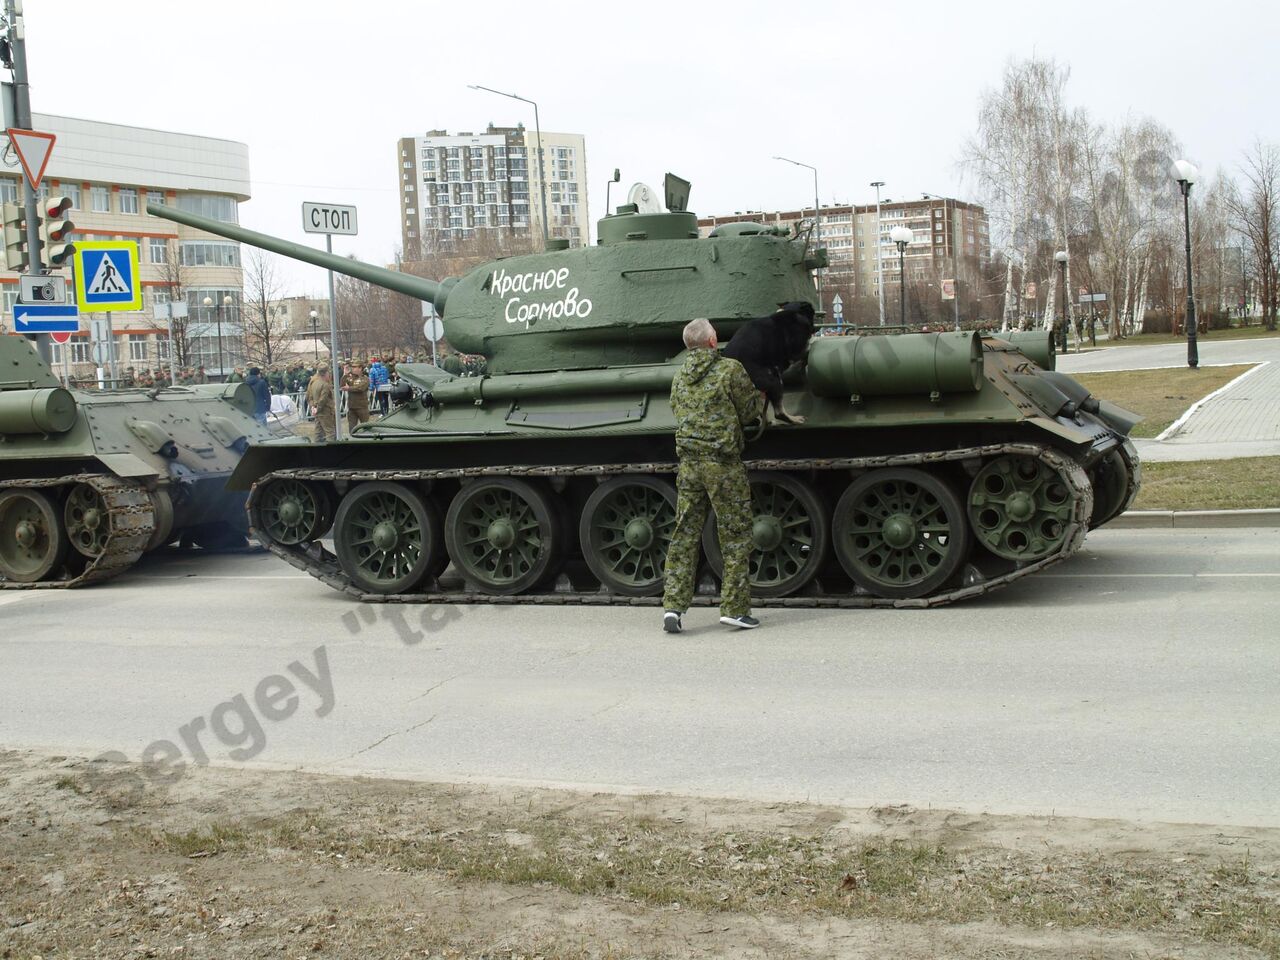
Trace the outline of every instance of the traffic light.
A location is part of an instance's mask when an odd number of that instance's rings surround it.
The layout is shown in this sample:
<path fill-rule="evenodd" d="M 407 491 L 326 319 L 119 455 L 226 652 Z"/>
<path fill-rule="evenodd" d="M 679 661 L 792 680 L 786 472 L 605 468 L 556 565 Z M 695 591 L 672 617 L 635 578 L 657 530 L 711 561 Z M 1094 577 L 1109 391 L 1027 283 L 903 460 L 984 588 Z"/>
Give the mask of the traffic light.
<path fill-rule="evenodd" d="M 6 268 L 13 271 L 25 271 L 29 265 L 29 253 L 27 247 L 26 219 L 24 206 L 13 203 L 3 203 L 3 224 Z"/>
<path fill-rule="evenodd" d="M 61 266 L 74 252 L 74 246 L 68 239 L 75 228 L 74 223 L 65 217 L 72 203 L 69 197 L 61 196 L 51 196 L 42 201 L 40 211 L 41 217 L 40 234 L 46 265 L 51 268 Z"/>

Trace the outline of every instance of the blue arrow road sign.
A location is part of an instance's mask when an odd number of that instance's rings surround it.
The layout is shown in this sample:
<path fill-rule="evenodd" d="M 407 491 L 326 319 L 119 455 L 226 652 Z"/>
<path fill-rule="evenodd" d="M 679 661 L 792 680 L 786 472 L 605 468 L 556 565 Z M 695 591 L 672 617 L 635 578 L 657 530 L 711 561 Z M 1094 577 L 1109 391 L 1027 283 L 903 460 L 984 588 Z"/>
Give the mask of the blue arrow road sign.
<path fill-rule="evenodd" d="M 14 304 L 13 310 L 16 333 L 27 333 L 76 332 L 79 328 L 79 314 L 78 305 Z"/>

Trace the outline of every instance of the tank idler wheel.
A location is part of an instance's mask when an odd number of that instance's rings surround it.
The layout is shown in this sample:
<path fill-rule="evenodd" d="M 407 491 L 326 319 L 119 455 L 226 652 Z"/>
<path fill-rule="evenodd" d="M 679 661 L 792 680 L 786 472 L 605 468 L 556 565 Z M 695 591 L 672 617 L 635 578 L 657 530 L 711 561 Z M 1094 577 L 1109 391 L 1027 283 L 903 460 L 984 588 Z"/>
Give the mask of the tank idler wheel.
<path fill-rule="evenodd" d="M 1062 547 L 1070 525 L 1073 503 L 1070 488 L 1053 467 L 1033 457 L 1020 455 L 1005 455 L 986 464 L 974 478 L 969 491 L 968 514 L 979 542 L 997 556 L 1016 561 L 1032 561 L 1050 555 Z"/>
<path fill-rule="evenodd" d="M 400 483 L 379 481 L 358 484 L 348 491 L 339 505 L 333 527 L 335 551 L 340 565 L 356 586 L 371 593 L 390 594 L 411 592 L 435 568 L 443 548 L 439 516 L 435 506 L 413 489 Z"/>
<path fill-rule="evenodd" d="M 445 537 L 449 555 L 461 575 L 482 592 L 493 595 L 516 595 L 552 577 L 563 553 L 561 546 L 564 530 L 547 492 L 529 482 L 512 478 L 482 478 L 466 485 L 452 498 L 445 521 Z"/>
<path fill-rule="evenodd" d="M 1140 486 L 1141 478 L 1141 464 L 1128 444 L 1111 450 L 1094 468 L 1090 474 L 1094 495 L 1094 506 L 1089 523 L 1090 529 L 1096 529 L 1130 508 Z"/>
<path fill-rule="evenodd" d="M 793 594 L 809 583 L 818 572 L 825 558 L 829 539 L 827 512 L 818 496 L 807 483 L 786 473 L 751 473 L 749 478 L 752 500 L 752 549 L 749 556 L 750 595 L 765 598 L 781 597 Z M 703 548 L 709 564 L 717 577 L 723 577 L 723 560 L 714 519 L 712 515 L 703 531 Z"/>
<path fill-rule="evenodd" d="M 332 506 L 326 491 L 319 486 L 290 478 L 272 480 L 262 492 L 256 505 L 257 525 L 273 542 L 287 546 L 314 541 L 325 533 L 332 522 Z"/>
<path fill-rule="evenodd" d="M 579 524 L 579 538 L 584 559 L 593 574 L 611 591 L 628 596 L 653 596 L 663 592 L 666 554 L 674 528 L 676 495 L 673 485 L 665 480 L 644 476 L 624 476 L 610 479 L 599 485 L 586 501 Z"/>
<path fill-rule="evenodd" d="M 37 490 L 9 489 L 0 492 L 0 577 L 14 581 L 31 583 L 43 580 L 60 567 L 66 555 L 68 544 L 60 511 L 46 494 Z"/>
<path fill-rule="evenodd" d="M 105 548 L 110 535 L 110 513 L 99 491 L 89 484 L 81 483 L 75 485 L 68 496 L 63 513 L 65 526 L 70 544 L 76 551 L 87 558 L 94 559 L 100 556 Z"/>
<path fill-rule="evenodd" d="M 969 536 L 964 508 L 955 493 L 940 479 L 924 471 L 910 468 L 875 469 L 853 481 L 841 496 L 833 515 L 833 537 L 836 554 L 846 573 L 859 585 L 875 595 L 893 598 L 918 598 L 937 591 L 956 573 L 968 553 Z"/>

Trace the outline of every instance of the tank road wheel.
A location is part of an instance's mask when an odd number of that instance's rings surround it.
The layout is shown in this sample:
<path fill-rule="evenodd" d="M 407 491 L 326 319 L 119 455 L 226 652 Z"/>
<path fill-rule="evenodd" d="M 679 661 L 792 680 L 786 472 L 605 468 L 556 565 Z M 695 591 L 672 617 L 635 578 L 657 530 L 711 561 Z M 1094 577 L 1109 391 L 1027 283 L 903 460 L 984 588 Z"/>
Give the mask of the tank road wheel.
<path fill-rule="evenodd" d="M 754 596 L 765 598 L 788 596 L 801 589 L 816 575 L 825 558 L 829 536 L 827 513 L 820 500 L 808 484 L 790 475 L 778 473 L 754 473 L 749 477 L 752 497 L 752 548 L 749 558 L 750 593 Z M 723 576 L 723 562 L 714 517 L 710 517 L 703 533 L 703 547 L 710 566 L 718 578 Z"/>
<path fill-rule="evenodd" d="M 434 568 L 442 548 L 438 512 L 419 493 L 399 483 L 378 481 L 359 484 L 351 488 L 340 503 L 334 523 L 334 542 L 339 564 L 356 586 L 370 593 L 391 594 L 410 592 Z"/>
<path fill-rule="evenodd" d="M 259 497 L 256 506 L 256 526 L 270 537 L 273 542 L 287 546 L 314 541 L 325 533 L 332 521 L 332 508 L 327 492 L 314 485 L 290 478 L 281 478 L 270 482 Z"/>
<path fill-rule="evenodd" d="M 833 516 L 835 550 L 842 567 L 855 582 L 875 595 L 894 598 L 915 598 L 931 594 L 948 581 L 957 570 L 968 552 L 969 540 L 965 512 L 959 499 L 941 480 L 919 469 L 876 469 L 854 480 L 841 496 Z"/>
<path fill-rule="evenodd" d="M 60 566 L 65 557 L 68 545 L 60 513 L 48 496 L 36 490 L 11 489 L 0 492 L 0 576 L 16 582 L 35 582 L 45 579 Z"/>
<path fill-rule="evenodd" d="M 68 538 L 72 547 L 86 558 L 95 559 L 104 551 L 110 532 L 110 519 L 108 509 L 99 492 L 89 484 L 82 483 L 74 485 L 66 502 L 63 515 Z"/>
<path fill-rule="evenodd" d="M 599 485 L 586 501 L 579 525 L 579 536 L 583 556 L 592 573 L 611 591 L 628 596 L 654 596 L 663 591 L 666 552 L 674 529 L 676 493 L 669 481 L 643 476 L 624 476 L 611 479 Z"/>
<path fill-rule="evenodd" d="M 561 528 L 551 501 L 540 489 L 522 480 L 502 477 L 480 479 L 463 487 L 452 499 L 445 522 L 445 535 L 449 555 L 463 577 L 483 592 L 493 595 L 513 595 L 523 592 L 548 578 L 561 554 L 560 546 Z"/>
<path fill-rule="evenodd" d="M 998 556 L 1015 561 L 1031 561 L 1050 555 L 1061 547 L 1065 539 L 1073 507 L 1070 489 L 1055 469 L 1031 456 L 1007 455 L 998 458 L 985 465 L 974 478 L 969 491 L 968 512 L 979 543 Z"/>

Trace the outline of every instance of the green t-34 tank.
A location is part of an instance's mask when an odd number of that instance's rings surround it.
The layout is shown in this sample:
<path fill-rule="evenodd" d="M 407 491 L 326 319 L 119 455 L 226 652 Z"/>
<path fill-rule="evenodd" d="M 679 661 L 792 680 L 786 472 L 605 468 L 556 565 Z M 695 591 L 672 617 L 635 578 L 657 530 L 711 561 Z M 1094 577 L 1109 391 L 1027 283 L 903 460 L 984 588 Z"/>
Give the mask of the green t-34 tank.
<path fill-rule="evenodd" d="M 0 335 L 0 589 L 73 587 L 103 580 L 129 568 L 147 551 L 180 538 L 215 549 L 246 543 L 245 494 L 227 490 L 226 481 L 250 441 L 266 440 L 272 434 L 253 420 L 253 394 L 245 384 L 91 391 L 66 390 L 25 338 Z"/>
<path fill-rule="evenodd" d="M 725 341 L 745 319 L 770 314 L 781 301 L 817 301 L 810 271 L 826 260 L 804 237 L 749 223 L 728 224 L 699 239 L 695 215 L 682 209 L 646 213 L 625 205 L 599 222 L 599 245 L 507 258 L 438 283 L 371 266 L 164 206 L 149 213 L 343 273 L 434 303 L 453 348 L 487 357 L 488 376 L 458 378 L 427 364 L 398 366 L 407 394 L 391 415 L 359 427 L 349 441 L 321 444 L 287 441 L 252 446 L 237 469 L 231 485 L 250 488 L 250 524 L 269 549 L 332 586 L 361 598 L 554 603 L 657 602 L 674 511 L 675 454 L 668 390 L 682 357 L 681 329 L 693 317 L 708 317 Z M 751 568 L 753 594 L 763 602 L 825 606 L 930 605 L 973 596 L 1045 568 L 1079 550 L 1087 530 L 1125 510 L 1137 492 L 1140 464 L 1125 435 L 1137 418 L 1090 396 L 1076 381 L 1055 372 L 1048 332 L 998 338 L 958 332 L 814 338 L 805 368 L 791 371 L 784 403 L 804 424 L 767 426 L 747 447 L 755 514 Z M 709 528 L 699 602 L 713 602 L 721 556 Z"/>

